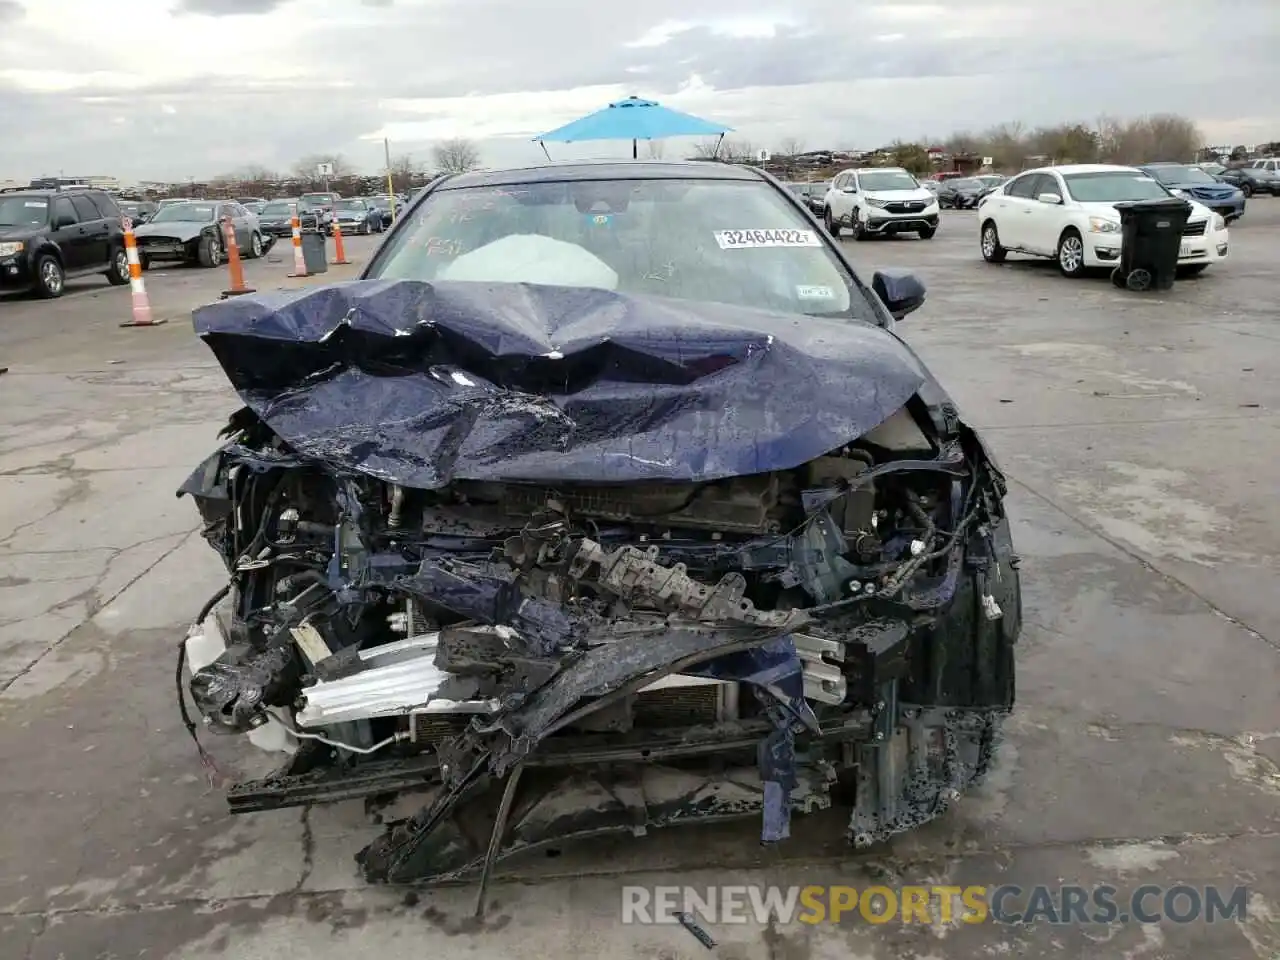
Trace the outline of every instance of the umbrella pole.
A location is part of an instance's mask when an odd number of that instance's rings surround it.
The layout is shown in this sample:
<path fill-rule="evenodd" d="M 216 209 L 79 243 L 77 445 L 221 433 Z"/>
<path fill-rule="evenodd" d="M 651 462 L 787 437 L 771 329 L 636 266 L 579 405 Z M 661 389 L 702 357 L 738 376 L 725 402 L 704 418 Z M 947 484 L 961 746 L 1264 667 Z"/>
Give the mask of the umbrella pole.
<path fill-rule="evenodd" d="M 713 154 L 713 159 L 718 159 L 719 150 L 722 144 L 725 134 L 722 132 L 719 136 L 715 150 Z"/>
<path fill-rule="evenodd" d="M 548 160 L 551 161 L 550 156 L 544 141 L 539 140 L 540 145 L 542 148 Z"/>
<path fill-rule="evenodd" d="M 638 159 L 638 140 L 633 138 L 633 159 Z"/>

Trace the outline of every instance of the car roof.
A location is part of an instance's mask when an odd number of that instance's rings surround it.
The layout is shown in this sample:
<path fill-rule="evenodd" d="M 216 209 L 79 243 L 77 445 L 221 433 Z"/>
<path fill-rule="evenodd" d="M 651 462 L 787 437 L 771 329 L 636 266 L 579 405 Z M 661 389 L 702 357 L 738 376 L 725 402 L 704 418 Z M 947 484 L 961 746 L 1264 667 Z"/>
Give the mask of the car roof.
<path fill-rule="evenodd" d="M 1041 173 L 1056 172 L 1065 175 L 1084 173 L 1123 172 L 1141 172 L 1140 168 L 1134 166 L 1111 164 L 1098 164 L 1074 164 L 1052 165 L 1033 168 L 1020 172 L 1018 176 L 1029 173 Z"/>
<path fill-rule="evenodd" d="M 905 168 L 900 166 L 874 166 L 870 167 L 859 167 L 849 168 L 839 171 L 836 175 L 847 173 L 852 173 L 859 174 L 869 172 L 907 172 Z"/>
<path fill-rule="evenodd" d="M 756 168 L 705 161 L 599 160 L 554 162 L 509 169 L 477 171 L 451 176 L 436 188 L 444 190 L 531 183 L 594 180 L 640 179 L 687 179 L 748 181 L 765 179 Z"/>

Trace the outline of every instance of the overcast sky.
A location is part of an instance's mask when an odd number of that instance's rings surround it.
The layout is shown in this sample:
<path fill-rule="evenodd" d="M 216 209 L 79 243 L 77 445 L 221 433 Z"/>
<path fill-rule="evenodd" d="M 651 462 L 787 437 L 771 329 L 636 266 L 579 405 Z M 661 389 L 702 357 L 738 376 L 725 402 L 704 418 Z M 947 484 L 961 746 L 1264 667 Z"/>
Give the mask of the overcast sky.
<path fill-rule="evenodd" d="M 371 173 L 380 167 L 384 135 L 396 151 L 428 160 L 432 142 L 459 135 L 475 139 L 490 166 L 541 157 L 532 137 L 623 96 L 636 93 L 729 125 L 759 147 L 796 137 L 808 147 L 862 148 L 1018 120 L 1030 125 L 1167 111 L 1190 115 L 1211 143 L 1252 143 L 1280 138 L 1280 0 L 954 0 L 936 5 L 912 0 L 237 0 L 0 0 L 0 180 L 52 173 L 117 175 L 124 180 L 205 177 L 253 163 L 286 170 L 302 155 L 335 151 Z M 553 156 L 622 155 L 630 145 L 552 147 Z M 667 145 L 667 157 L 681 154 L 680 141 Z"/>

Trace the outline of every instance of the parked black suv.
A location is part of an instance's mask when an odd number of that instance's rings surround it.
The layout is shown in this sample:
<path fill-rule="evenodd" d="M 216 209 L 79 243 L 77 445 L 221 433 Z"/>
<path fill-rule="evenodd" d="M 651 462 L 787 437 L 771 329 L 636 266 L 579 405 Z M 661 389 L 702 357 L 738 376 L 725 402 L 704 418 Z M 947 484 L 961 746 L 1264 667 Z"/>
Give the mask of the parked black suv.
<path fill-rule="evenodd" d="M 28 190 L 0 195 L 0 292 L 33 290 L 43 297 L 52 298 L 62 295 L 66 279 L 101 273 L 114 285 L 129 283 L 129 268 L 124 246 L 121 212 L 112 198 L 102 190 Z"/>

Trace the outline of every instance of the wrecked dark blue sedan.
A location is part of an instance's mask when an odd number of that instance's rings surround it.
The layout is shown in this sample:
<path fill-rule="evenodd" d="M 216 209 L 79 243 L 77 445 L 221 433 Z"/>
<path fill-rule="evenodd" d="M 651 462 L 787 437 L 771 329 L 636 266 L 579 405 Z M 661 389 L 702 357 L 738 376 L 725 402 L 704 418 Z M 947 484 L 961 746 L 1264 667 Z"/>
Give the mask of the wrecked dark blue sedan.
<path fill-rule="evenodd" d="M 835 242 L 783 184 L 754 169 L 709 163 L 563 164 L 440 178 L 395 225 L 358 281 L 241 297 L 199 309 L 193 321 L 245 404 L 230 419 L 223 444 L 186 482 L 230 581 L 200 612 L 181 651 L 192 674 L 179 694 L 189 731 L 244 735 L 284 756 L 276 774 L 230 787 L 232 811 L 422 793 L 419 813 L 396 819 L 357 857 L 368 880 L 393 883 L 487 875 L 495 859 L 572 837 L 754 815 L 765 843 L 786 841 L 793 813 L 841 806 L 850 843 L 866 846 L 939 815 L 985 771 L 1014 697 L 1014 648 L 1022 619 L 1019 575 L 1003 501 L 1006 484 L 990 453 L 894 326 L 924 302 L 924 288 L 911 274 L 878 273 L 865 285 Z"/>

